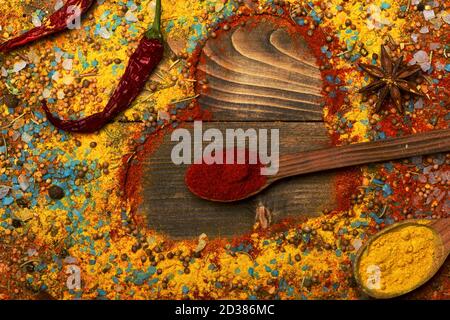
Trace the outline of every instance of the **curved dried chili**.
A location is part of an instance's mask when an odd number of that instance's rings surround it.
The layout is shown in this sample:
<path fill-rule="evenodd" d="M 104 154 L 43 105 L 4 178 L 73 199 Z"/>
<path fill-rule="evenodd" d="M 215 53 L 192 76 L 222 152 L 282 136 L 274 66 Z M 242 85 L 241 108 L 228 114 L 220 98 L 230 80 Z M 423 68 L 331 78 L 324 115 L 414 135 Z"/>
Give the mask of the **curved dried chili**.
<path fill-rule="evenodd" d="M 25 45 L 55 33 L 68 29 L 71 22 L 78 18 L 82 15 L 91 7 L 95 0 L 67 0 L 65 4 L 58 10 L 49 16 L 47 20 L 43 22 L 41 26 L 32 29 L 12 39 L 0 44 L 0 53 L 8 53 L 14 49 Z"/>
<path fill-rule="evenodd" d="M 91 133 L 99 130 L 114 119 L 120 113 L 127 109 L 141 92 L 151 73 L 158 65 L 163 58 L 164 48 L 160 27 L 161 23 L 161 0 L 157 0 L 155 17 L 153 25 L 144 35 L 140 42 L 139 46 L 130 58 L 127 68 L 117 87 L 103 111 L 79 120 L 62 120 L 52 115 L 47 106 L 46 102 L 43 102 L 43 108 L 46 113 L 48 120 L 56 127 L 65 131 L 81 133 Z"/>

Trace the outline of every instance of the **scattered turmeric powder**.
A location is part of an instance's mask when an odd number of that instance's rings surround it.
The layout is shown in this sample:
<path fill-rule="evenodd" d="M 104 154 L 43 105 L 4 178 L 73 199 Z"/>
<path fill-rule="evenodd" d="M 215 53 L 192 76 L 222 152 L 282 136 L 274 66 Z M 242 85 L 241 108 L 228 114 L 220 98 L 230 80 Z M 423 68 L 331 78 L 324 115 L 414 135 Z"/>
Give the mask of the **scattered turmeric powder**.
<path fill-rule="evenodd" d="M 396 296 L 411 291 L 424 282 L 435 268 L 436 257 L 439 246 L 436 246 L 440 240 L 439 236 L 430 228 L 421 224 L 405 224 L 382 234 L 377 238 L 363 251 L 359 260 L 358 276 L 364 286 L 377 296 L 387 298 Z"/>

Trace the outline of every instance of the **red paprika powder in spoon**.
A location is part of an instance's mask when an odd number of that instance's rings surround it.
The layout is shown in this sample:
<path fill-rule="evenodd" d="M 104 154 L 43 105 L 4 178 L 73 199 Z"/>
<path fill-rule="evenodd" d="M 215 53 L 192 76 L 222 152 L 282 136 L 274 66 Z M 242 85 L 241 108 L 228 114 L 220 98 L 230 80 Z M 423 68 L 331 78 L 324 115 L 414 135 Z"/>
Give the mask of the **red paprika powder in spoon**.
<path fill-rule="evenodd" d="M 220 152 L 220 154 L 216 154 L 215 158 L 223 158 L 223 164 L 214 163 L 212 164 L 206 164 L 210 161 L 204 158 L 201 164 L 194 164 L 189 167 L 186 173 L 185 182 L 192 193 L 204 199 L 222 202 L 228 202 L 243 198 L 257 191 L 266 183 L 267 177 L 260 174 L 264 165 L 260 163 L 259 158 L 255 164 L 250 164 L 249 157 L 251 153 L 247 150 L 239 150 L 235 149 Z M 245 163 L 240 165 L 237 161 L 237 156 L 239 152 L 245 152 Z M 226 164 L 226 156 L 231 152 L 235 152 L 233 164 Z"/>

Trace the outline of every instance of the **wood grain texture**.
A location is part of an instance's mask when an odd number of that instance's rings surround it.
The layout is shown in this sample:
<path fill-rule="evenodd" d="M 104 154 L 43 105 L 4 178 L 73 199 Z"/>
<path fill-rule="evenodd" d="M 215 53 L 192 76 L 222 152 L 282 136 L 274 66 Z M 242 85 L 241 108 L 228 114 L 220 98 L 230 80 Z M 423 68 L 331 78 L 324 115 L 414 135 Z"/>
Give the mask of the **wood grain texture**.
<path fill-rule="evenodd" d="M 276 24 L 276 19 L 282 19 L 274 17 L 274 21 L 254 20 L 250 19 L 244 26 L 240 25 L 222 34 L 215 39 L 208 39 L 202 51 L 198 67 L 197 80 L 207 80 L 207 90 L 199 90 L 201 95 L 199 102 L 202 107 L 213 112 L 215 120 L 246 120 L 250 119 L 261 120 L 322 121 L 322 97 L 321 93 L 322 83 L 320 72 L 315 59 L 302 36 Z"/>
<path fill-rule="evenodd" d="M 324 148 L 330 143 L 322 121 L 322 82 L 320 72 L 314 57 L 302 36 L 280 21 L 281 18 L 259 19 L 261 17 L 248 20 L 245 25 L 240 25 L 220 34 L 216 39 L 210 38 L 201 51 L 196 81 L 208 80 L 206 90 L 201 89 L 199 101 L 201 107 L 212 112 L 214 121 L 218 122 L 204 123 L 204 130 L 210 127 L 222 129 L 231 128 L 280 128 L 280 154 Z M 160 147 L 144 164 L 142 205 L 139 211 L 147 216 L 149 227 L 177 239 L 198 237 L 202 232 L 211 237 L 227 237 L 250 232 L 255 221 L 256 206 L 260 201 L 272 210 L 275 223 L 284 217 L 298 215 L 319 215 L 322 209 L 333 206 L 334 173 L 304 176 L 285 180 L 272 186 L 261 194 L 245 201 L 227 204 L 210 202 L 198 198 L 190 193 L 184 182 L 184 177 L 187 165 L 175 166 L 170 157 L 175 142 L 171 142 L 169 135 Z M 279 123 L 273 121 L 291 121 Z"/>
<path fill-rule="evenodd" d="M 201 233 L 205 233 L 210 237 L 227 237 L 241 234 L 251 231 L 255 220 L 255 213 L 256 205 L 260 202 L 264 203 L 273 210 L 275 223 L 286 216 L 312 216 L 319 215 L 322 209 L 334 206 L 333 181 L 334 173 L 303 176 L 299 178 L 285 179 L 282 183 L 276 184 L 259 195 L 250 199 L 236 203 L 224 204 L 211 202 L 200 199 L 191 194 L 184 183 L 186 165 L 176 166 L 172 163 L 170 155 L 175 142 L 171 142 L 169 135 L 158 150 L 145 162 L 142 182 L 143 186 L 143 202 L 139 211 L 147 216 L 149 227 L 177 239 L 198 237 Z M 203 123 L 204 130 L 210 127 L 219 128 L 223 133 L 225 128 L 268 128 L 280 128 L 280 153 L 290 153 L 298 151 L 324 148 L 330 143 L 325 129 L 322 123 L 255 123 L 241 122 L 239 123 Z"/>
<path fill-rule="evenodd" d="M 278 175 L 273 177 L 274 180 L 289 176 L 316 172 L 358 165 L 401 159 L 410 157 L 426 155 L 450 151 L 450 129 L 444 129 L 410 135 L 404 137 L 394 138 L 372 142 L 361 143 L 296 154 L 286 154 L 280 157 L 280 170 Z"/>
<path fill-rule="evenodd" d="M 443 243 L 444 249 L 444 260 L 447 258 L 450 253 L 450 218 L 443 218 L 445 219 L 440 219 L 433 222 L 430 226 L 436 230 L 436 232 L 440 234 Z"/>

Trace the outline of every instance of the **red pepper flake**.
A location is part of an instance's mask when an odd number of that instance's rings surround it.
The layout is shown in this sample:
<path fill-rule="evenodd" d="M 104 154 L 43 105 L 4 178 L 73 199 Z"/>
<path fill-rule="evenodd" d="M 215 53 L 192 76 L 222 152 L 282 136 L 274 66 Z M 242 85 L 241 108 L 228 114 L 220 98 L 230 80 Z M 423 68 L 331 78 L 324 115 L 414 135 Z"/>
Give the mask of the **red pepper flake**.
<path fill-rule="evenodd" d="M 261 169 L 263 166 L 258 160 L 256 164 L 252 164 L 248 163 L 250 152 L 245 150 L 246 163 L 242 164 L 235 163 L 233 164 L 225 164 L 227 156 L 230 152 L 235 152 L 235 161 L 238 155 L 244 150 L 235 149 L 226 151 L 216 155 L 216 158 L 223 158 L 223 164 L 207 164 L 209 159 L 204 158 L 201 164 L 195 164 L 190 166 L 186 172 L 185 181 L 191 191 L 202 198 L 220 201 L 231 201 L 241 199 L 258 191 L 267 182 L 267 177 L 261 175 Z"/>
<path fill-rule="evenodd" d="M 362 178 L 361 171 L 357 168 L 352 168 L 341 172 L 336 176 L 335 185 L 335 190 L 337 206 L 336 210 L 348 210 L 352 207 L 351 200 L 351 196 L 357 192 L 357 188 L 362 185 Z"/>
<path fill-rule="evenodd" d="M 378 124 L 380 127 L 380 131 L 384 132 L 386 135 L 386 137 L 396 137 L 399 127 L 394 124 L 392 120 L 395 119 L 392 115 L 391 117 L 386 117 L 382 119 L 378 122 Z M 402 120 L 397 120 L 400 121 Z"/>

